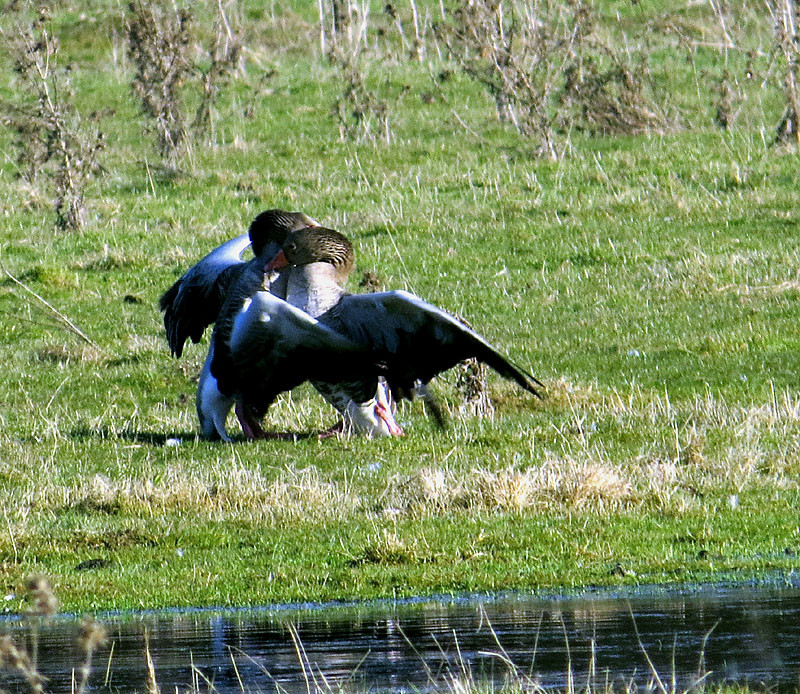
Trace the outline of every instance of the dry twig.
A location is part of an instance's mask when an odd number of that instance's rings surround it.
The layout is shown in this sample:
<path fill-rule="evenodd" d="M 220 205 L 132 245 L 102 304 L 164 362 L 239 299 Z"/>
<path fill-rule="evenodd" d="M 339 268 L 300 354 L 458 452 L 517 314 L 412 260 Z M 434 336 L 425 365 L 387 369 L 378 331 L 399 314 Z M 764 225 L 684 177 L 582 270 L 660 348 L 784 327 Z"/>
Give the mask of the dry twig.
<path fill-rule="evenodd" d="M 106 352 L 74 324 L 70 319 L 42 297 L 13 275 L 4 267 L 2 269 L 6 276 L 26 292 L 33 297 L 43 306 L 50 311 L 63 326 L 68 330 L 102 353 Z"/>
<path fill-rule="evenodd" d="M 792 142 L 796 145 L 800 145 L 800 9 L 796 0 L 773 0 L 774 4 L 770 8 L 774 26 L 777 44 L 785 62 L 784 87 L 787 103 L 785 111 L 776 133 L 775 143 L 785 143 Z"/>
<path fill-rule="evenodd" d="M 51 174 L 55 190 L 55 208 L 58 226 L 65 229 L 80 229 L 85 221 L 84 191 L 97 166 L 97 156 L 103 145 L 103 137 L 96 124 L 102 116 L 95 113 L 89 121 L 82 117 L 75 106 L 68 71 L 58 68 L 58 40 L 52 35 L 47 9 L 42 9 L 31 26 L 9 34 L 2 32 L 2 39 L 14 62 L 14 70 L 20 76 L 23 87 L 21 99 L 15 102 L 0 100 L 0 120 L 17 134 L 18 154 L 17 159 L 22 177 L 32 183 L 45 171 Z M 86 126 L 92 119 L 95 125 Z"/>

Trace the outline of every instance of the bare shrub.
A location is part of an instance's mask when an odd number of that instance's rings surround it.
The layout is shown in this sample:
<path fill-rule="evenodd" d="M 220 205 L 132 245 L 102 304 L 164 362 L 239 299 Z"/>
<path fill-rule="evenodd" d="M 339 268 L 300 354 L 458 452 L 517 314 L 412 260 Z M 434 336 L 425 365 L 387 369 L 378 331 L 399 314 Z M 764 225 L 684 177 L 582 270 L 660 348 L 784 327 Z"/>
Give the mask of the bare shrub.
<path fill-rule="evenodd" d="M 72 230 L 81 228 L 85 222 L 84 190 L 97 167 L 97 156 L 103 145 L 103 137 L 97 126 L 98 114 L 92 119 L 83 118 L 76 107 L 68 69 L 60 68 L 58 62 L 58 41 L 50 30 L 48 13 L 44 8 L 30 27 L 2 34 L 3 44 L 13 60 L 14 70 L 20 77 L 21 90 L 16 101 L 0 101 L 0 122 L 12 129 L 17 135 L 17 162 L 21 177 L 33 186 L 45 171 L 52 182 L 55 209 L 58 227 Z"/>
<path fill-rule="evenodd" d="M 555 114 L 548 103 L 555 92 L 561 68 L 556 49 L 555 36 L 543 30 L 539 10 L 543 3 L 537 0 L 527 6 L 514 2 L 507 5 L 495 0 L 459 1 L 454 10 L 448 13 L 446 20 L 434 25 L 434 31 L 446 46 L 450 55 L 464 72 L 483 86 L 494 99 L 498 118 L 512 123 L 519 133 L 538 140 L 540 154 L 556 160 L 559 155 L 555 130 Z"/>
<path fill-rule="evenodd" d="M 384 77 L 379 86 L 366 84 L 368 79 L 366 53 L 370 11 L 369 2 L 352 0 L 331 0 L 330 5 L 321 0 L 319 4 L 321 45 L 323 52 L 331 63 L 336 67 L 342 88 L 335 101 L 332 110 L 339 127 L 340 140 L 373 141 L 379 139 L 390 143 L 393 138 L 390 122 L 390 111 L 386 94 L 393 90 L 390 81 Z"/>
<path fill-rule="evenodd" d="M 426 35 L 431 22 L 428 8 L 425 12 L 425 16 L 421 16 L 415 0 L 409 0 L 409 6 L 411 14 L 410 23 L 414 38 L 407 38 L 406 26 L 409 22 L 405 22 L 397 6 L 392 0 L 388 0 L 384 5 L 383 11 L 388 21 L 393 25 L 400 40 L 402 49 L 410 59 L 417 61 L 422 61 L 426 52 Z"/>
<path fill-rule="evenodd" d="M 392 141 L 389 110 L 385 101 L 377 98 L 376 92 L 367 88 L 361 62 L 358 59 L 337 63 L 343 88 L 334 103 L 333 112 L 339 126 L 340 140 L 374 141 L 379 138 L 386 142 Z"/>
<path fill-rule="evenodd" d="M 714 95 L 714 118 L 715 124 L 724 129 L 731 129 L 740 109 L 742 100 L 741 90 L 735 85 L 735 79 L 727 69 L 724 70 L 719 78 L 712 88 L 712 92 Z"/>
<path fill-rule="evenodd" d="M 800 146 L 800 36 L 798 27 L 800 23 L 800 7 L 795 0 L 771 0 L 769 7 L 773 21 L 778 49 L 785 62 L 783 80 L 787 105 L 776 134 L 776 143 L 791 143 Z"/>
<path fill-rule="evenodd" d="M 573 128 L 603 135 L 626 134 L 641 134 L 651 132 L 662 132 L 666 127 L 666 120 L 646 93 L 640 74 L 647 74 L 644 64 L 636 66 L 625 56 L 617 54 L 598 44 L 602 57 L 598 59 L 591 56 L 582 60 L 578 54 L 578 60 L 567 67 L 564 73 L 565 84 L 560 96 L 559 122 L 565 130 Z M 602 59 L 608 64 L 602 66 Z"/>
<path fill-rule="evenodd" d="M 454 10 L 447 13 L 444 20 L 434 26 L 435 35 L 446 45 L 450 56 L 463 72 L 484 86 L 494 100 L 498 118 L 513 125 L 520 134 L 538 140 L 538 155 L 558 159 L 568 147 L 566 133 L 576 127 L 595 133 L 642 132 L 663 127 L 664 119 L 648 98 L 629 57 L 615 50 L 601 38 L 594 13 L 589 5 L 577 0 L 565 3 L 542 0 L 523 2 L 519 0 L 460 0 Z"/>
<path fill-rule="evenodd" d="M 144 112 L 154 120 L 159 148 L 163 157 L 170 158 L 176 155 L 187 136 L 187 128 L 181 96 L 181 88 L 192 73 L 190 24 L 192 15 L 188 9 L 167 9 L 146 0 L 137 0 L 129 5 L 130 16 L 128 25 L 129 55 L 137 70 L 132 82 L 133 91 L 140 101 Z"/>
<path fill-rule="evenodd" d="M 227 84 L 238 64 L 241 51 L 241 44 L 231 28 L 221 3 L 215 26 L 214 48 L 205 52 L 211 62 L 206 68 L 192 56 L 199 41 L 192 12 L 188 7 L 167 6 L 150 0 L 133 0 L 129 6 L 128 30 L 129 54 L 136 70 L 131 86 L 141 103 L 143 112 L 153 120 L 160 153 L 167 161 L 173 162 L 190 147 L 190 131 L 199 134 L 210 132 L 212 125 L 212 113 L 221 87 Z M 193 118 L 188 114 L 183 97 L 187 84 L 199 90 L 201 97 Z"/>

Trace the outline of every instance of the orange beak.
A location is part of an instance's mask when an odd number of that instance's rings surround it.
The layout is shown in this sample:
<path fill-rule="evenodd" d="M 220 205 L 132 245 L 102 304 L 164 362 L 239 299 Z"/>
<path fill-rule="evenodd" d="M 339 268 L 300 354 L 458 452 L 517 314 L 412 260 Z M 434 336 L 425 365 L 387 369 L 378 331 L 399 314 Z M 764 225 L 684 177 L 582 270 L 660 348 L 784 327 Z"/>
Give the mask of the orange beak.
<path fill-rule="evenodd" d="M 281 269 L 289 266 L 289 263 L 283 251 L 281 249 L 265 267 L 265 272 L 269 272 L 275 270 Z"/>

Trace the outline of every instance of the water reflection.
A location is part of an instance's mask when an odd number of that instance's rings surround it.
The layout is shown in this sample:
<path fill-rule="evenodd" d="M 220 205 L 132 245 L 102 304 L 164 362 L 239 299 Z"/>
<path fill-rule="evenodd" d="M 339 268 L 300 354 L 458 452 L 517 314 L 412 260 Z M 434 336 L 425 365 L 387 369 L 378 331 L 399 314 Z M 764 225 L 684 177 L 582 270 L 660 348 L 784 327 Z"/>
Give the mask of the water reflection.
<path fill-rule="evenodd" d="M 147 690 L 143 635 L 147 631 L 159 686 L 163 692 L 195 686 L 208 691 L 210 682 L 218 692 L 267 691 L 307 692 L 306 677 L 323 687 L 344 683 L 354 688 L 377 690 L 424 690 L 467 675 L 502 682 L 512 668 L 546 688 L 567 689 L 569 662 L 576 687 L 583 687 L 592 675 L 596 686 L 609 681 L 646 683 L 652 678 L 640 641 L 667 688 L 685 688 L 702 672 L 711 671 L 711 681 L 728 680 L 795 691 L 800 683 L 800 588 L 713 588 L 692 592 L 653 590 L 621 597 L 609 593 L 554 599 L 518 596 L 452 602 L 320 609 L 177 613 L 104 618 L 112 643 L 97 655 L 91 688 L 123 693 Z M 68 692 L 71 688 L 71 669 L 81 657 L 73 643 L 78 621 L 62 619 L 38 629 L 38 657 L 43 674 L 50 678 L 49 691 Z M 25 691 L 21 681 L 2 671 L 0 689 Z M 1 628 L 19 638 L 31 637 L 22 623 L 6 622 Z"/>

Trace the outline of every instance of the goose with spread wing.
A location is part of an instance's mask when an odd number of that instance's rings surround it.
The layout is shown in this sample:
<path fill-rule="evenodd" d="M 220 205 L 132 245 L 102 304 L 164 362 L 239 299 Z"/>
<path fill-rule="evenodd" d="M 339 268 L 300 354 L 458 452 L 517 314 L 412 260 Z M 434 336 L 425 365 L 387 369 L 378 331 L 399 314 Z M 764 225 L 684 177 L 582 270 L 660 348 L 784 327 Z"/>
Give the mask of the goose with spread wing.
<path fill-rule="evenodd" d="M 284 319 L 297 329 L 299 314 L 318 324 L 315 318 L 339 299 L 354 263 L 352 247 L 344 236 L 327 229 L 325 233 L 339 235 L 341 254 L 334 253 L 329 262 L 319 262 L 292 268 L 283 263 L 280 269 L 269 266 L 269 271 L 285 270 L 284 294 L 293 311 L 241 282 L 231 291 L 219 315 L 210 350 L 211 356 L 200 382 L 214 385 L 207 394 L 199 390 L 198 399 L 210 404 L 204 414 L 198 407 L 204 434 L 210 438 L 220 437 L 230 441 L 224 428 L 225 418 L 233 403 L 246 438 L 282 437 L 284 434 L 266 433 L 259 422 L 277 394 L 307 380 L 343 415 L 343 421 L 320 435 L 324 437 L 350 427 L 373 435 L 402 434 L 392 415 L 385 383 L 378 379 L 375 364 L 369 361 L 370 349 L 359 345 L 360 361 L 366 365 L 360 373 L 348 368 L 330 368 L 329 362 L 343 359 L 333 343 L 326 354 L 322 345 L 330 343 L 329 337 L 319 344 L 313 358 L 309 357 L 308 346 L 300 338 L 307 338 L 315 330 L 304 323 L 294 345 L 281 330 L 289 328 L 278 321 Z M 348 379 L 360 395 L 358 409 L 334 396 L 340 390 L 333 385 Z M 334 332 L 321 326 L 315 329 L 320 332 Z M 273 364 L 283 364 L 281 369 L 273 368 Z M 295 351 L 306 356 L 299 360 Z M 364 373 L 369 373 L 373 379 L 365 378 Z"/>
<path fill-rule="evenodd" d="M 267 291 L 259 291 L 245 301 L 242 309 L 234 318 L 228 346 L 231 369 L 216 372 L 221 393 L 230 392 L 236 403 L 243 430 L 248 438 L 284 437 L 284 434 L 266 434 L 258 423 L 277 396 L 309 380 L 318 388 L 335 387 L 342 382 L 362 384 L 358 396 L 362 402 L 375 401 L 376 385 L 385 368 L 370 347 L 353 341 L 321 323 L 310 315 Z M 381 417 L 373 404 L 371 416 Z M 213 373 L 218 363 L 213 361 L 211 367 Z M 218 433 L 224 437 L 224 429 Z"/>
<path fill-rule="evenodd" d="M 259 284 L 266 264 L 278 252 L 287 234 L 300 228 L 320 226 L 315 220 L 300 212 L 288 212 L 278 209 L 270 209 L 259 214 L 250 225 L 248 232 L 224 243 L 212 251 L 188 270 L 160 297 L 159 306 L 163 313 L 167 339 L 172 355 L 180 358 L 187 338 L 198 344 L 207 327 L 216 321 L 229 290 L 245 275 L 258 275 Z M 242 255 L 249 245 L 255 256 L 249 261 L 243 261 Z"/>
<path fill-rule="evenodd" d="M 317 227 L 298 230 L 288 235 L 282 249 L 267 266 L 268 270 L 291 267 L 287 282 L 286 300 L 319 320 L 319 324 L 370 350 L 371 363 L 382 363 L 382 373 L 394 399 L 407 398 L 438 374 L 469 358 L 476 358 L 533 395 L 542 397 L 537 387 L 545 388 L 540 381 L 513 364 L 482 337 L 446 312 L 403 290 L 357 295 L 349 294 L 343 289 L 341 279 L 352 267 L 352 246 L 343 235 L 333 230 Z M 371 436 L 400 435 L 402 431 L 381 403 L 379 377 L 374 371 L 366 371 L 356 380 L 329 374 L 324 382 L 315 385 L 336 408 L 359 429 Z M 240 344 L 251 343 L 247 355 L 254 351 L 264 335 L 243 333 L 239 336 Z M 242 353 L 238 368 L 247 371 L 251 366 L 246 354 Z"/>
<path fill-rule="evenodd" d="M 279 250 L 287 234 L 298 229 L 318 225 L 316 221 L 301 212 L 289 212 L 278 209 L 270 209 L 259 214 L 250 225 L 248 232 L 219 246 L 184 273 L 161 297 L 159 304 L 164 314 L 164 322 L 168 344 L 173 355 L 180 358 L 187 338 L 198 343 L 206 328 L 217 321 L 230 294 L 234 294 L 240 301 L 268 284 L 271 291 L 283 296 L 285 292 L 285 273 L 265 276 L 265 265 Z M 196 398 L 196 408 L 202 432 L 207 438 L 214 438 L 220 431 L 222 437 L 229 441 L 224 426 L 225 419 L 234 402 L 219 391 L 216 380 L 211 373 L 210 366 L 214 356 L 213 339 L 200 376 Z M 244 261 L 241 256 L 249 245 L 255 256 L 249 261 Z"/>

